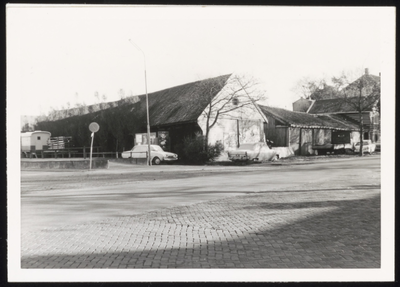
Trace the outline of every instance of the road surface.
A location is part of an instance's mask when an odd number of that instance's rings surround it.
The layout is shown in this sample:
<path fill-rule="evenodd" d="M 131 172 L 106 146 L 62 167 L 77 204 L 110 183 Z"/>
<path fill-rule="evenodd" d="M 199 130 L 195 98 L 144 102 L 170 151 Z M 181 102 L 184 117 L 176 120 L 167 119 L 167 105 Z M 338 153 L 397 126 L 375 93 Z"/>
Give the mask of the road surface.
<path fill-rule="evenodd" d="M 159 209 L 186 205 L 256 192 L 281 191 L 289 191 L 294 188 L 299 189 L 314 189 L 321 183 L 333 190 L 339 186 L 345 185 L 349 188 L 355 185 L 373 184 L 376 188 L 380 186 L 380 156 L 375 156 L 360 158 L 356 157 L 319 161 L 311 164 L 279 165 L 221 166 L 182 166 L 168 165 L 148 167 L 111 163 L 109 170 L 75 171 L 77 170 L 22 171 L 21 178 L 21 186 L 22 232 L 30 231 L 53 227 L 82 223 L 94 220 L 101 220 L 113 217 L 128 216 Z"/>
<path fill-rule="evenodd" d="M 235 275 L 245 268 L 349 268 L 373 268 L 378 271 L 381 266 L 381 230 L 380 155 L 373 155 L 361 158 L 357 157 L 302 162 L 268 164 L 241 166 L 161 166 L 153 167 L 112 164 L 108 170 L 77 171 L 23 171 L 21 179 L 22 195 L 21 268 L 123 269 L 148 268 L 158 269 L 173 268 L 235 268 Z M 105 281 L 115 280 L 115 275 L 104 270 L 100 274 Z M 140 280 L 143 273 L 130 273 L 133 280 Z M 67 276 L 62 278 L 68 281 L 74 278 L 65 273 L 59 273 Z M 271 273 L 263 272 L 262 278 Z M 151 281 L 153 277 L 141 279 Z M 99 279 L 98 275 L 91 280 Z"/>

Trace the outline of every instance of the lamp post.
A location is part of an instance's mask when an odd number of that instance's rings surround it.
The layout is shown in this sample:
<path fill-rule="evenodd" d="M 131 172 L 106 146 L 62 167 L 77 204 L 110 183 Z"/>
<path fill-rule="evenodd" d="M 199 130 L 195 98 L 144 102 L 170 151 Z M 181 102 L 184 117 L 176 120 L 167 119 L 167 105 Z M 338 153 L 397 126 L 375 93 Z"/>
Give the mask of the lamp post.
<path fill-rule="evenodd" d="M 147 121 L 147 127 L 148 155 L 148 160 L 147 164 L 150 166 L 152 165 L 151 162 L 151 156 L 150 137 L 150 133 L 149 114 L 148 93 L 147 92 L 147 82 L 146 65 L 146 61 L 144 52 L 130 39 L 129 38 L 129 42 L 138 50 L 142 53 L 144 61 L 144 66 L 145 84 L 146 102 Z"/>

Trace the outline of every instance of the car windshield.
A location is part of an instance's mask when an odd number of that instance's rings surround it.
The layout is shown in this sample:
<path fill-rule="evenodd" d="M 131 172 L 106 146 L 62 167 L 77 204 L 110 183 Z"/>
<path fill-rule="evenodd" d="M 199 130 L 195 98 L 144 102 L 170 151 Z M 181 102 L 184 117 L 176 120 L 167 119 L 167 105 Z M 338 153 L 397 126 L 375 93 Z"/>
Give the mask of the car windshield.
<path fill-rule="evenodd" d="M 132 150 L 132 151 L 137 152 L 147 152 L 148 150 L 148 145 L 139 145 L 135 146 Z M 162 153 L 163 149 L 160 146 L 156 145 L 151 145 L 151 151 L 156 151 L 160 152 L 161 151 Z"/>
<path fill-rule="evenodd" d="M 243 144 L 237 149 L 240 150 L 253 150 L 256 144 Z"/>
<path fill-rule="evenodd" d="M 135 146 L 132 150 L 132 151 L 137 152 L 143 152 L 147 151 L 147 144 L 146 146 L 144 145 L 139 145 Z"/>
<path fill-rule="evenodd" d="M 154 145 L 156 146 L 151 146 L 151 150 L 153 151 L 157 151 L 162 152 L 163 150 L 160 146 Z"/>

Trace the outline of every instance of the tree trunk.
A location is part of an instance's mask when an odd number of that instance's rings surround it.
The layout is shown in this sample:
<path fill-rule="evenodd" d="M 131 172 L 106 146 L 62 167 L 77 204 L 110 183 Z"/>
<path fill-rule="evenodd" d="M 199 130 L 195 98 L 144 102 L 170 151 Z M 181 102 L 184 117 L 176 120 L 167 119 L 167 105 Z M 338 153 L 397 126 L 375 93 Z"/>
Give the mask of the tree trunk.
<path fill-rule="evenodd" d="M 204 141 L 203 150 L 207 152 L 208 148 L 208 141 L 209 131 L 209 127 L 207 123 L 205 138 L 204 136 Z"/>
<path fill-rule="evenodd" d="M 361 111 L 359 112 L 360 126 L 360 148 L 359 155 L 362 156 L 363 156 L 363 145 L 364 135 L 363 120 L 363 116 Z"/>
<path fill-rule="evenodd" d="M 208 140 L 210 128 L 209 120 L 210 122 L 210 117 L 211 116 L 207 115 L 206 127 L 205 138 L 204 136 L 203 150 L 206 151 L 207 151 L 208 147 Z"/>

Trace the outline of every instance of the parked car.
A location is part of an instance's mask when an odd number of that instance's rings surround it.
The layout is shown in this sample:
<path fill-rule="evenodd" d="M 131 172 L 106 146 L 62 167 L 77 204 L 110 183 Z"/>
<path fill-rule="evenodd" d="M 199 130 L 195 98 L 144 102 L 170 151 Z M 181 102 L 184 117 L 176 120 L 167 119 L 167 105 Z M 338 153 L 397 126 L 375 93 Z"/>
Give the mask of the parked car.
<path fill-rule="evenodd" d="M 169 162 L 178 160 L 178 155 L 174 153 L 169 152 L 165 152 L 159 145 L 150 145 L 151 157 L 152 164 L 159 165 L 162 161 Z M 122 158 L 146 158 L 146 154 L 148 151 L 148 145 L 137 145 L 130 150 L 121 153 Z"/>
<path fill-rule="evenodd" d="M 276 151 L 271 149 L 267 144 L 262 142 L 252 143 L 241 144 L 240 147 L 235 150 L 228 152 L 228 158 L 232 161 L 252 161 L 257 162 L 270 161 L 275 159 L 277 154 Z"/>
<path fill-rule="evenodd" d="M 364 140 L 363 143 L 363 152 L 370 153 L 370 154 L 375 151 L 376 147 L 375 143 L 371 143 L 373 142 L 370 140 Z M 360 142 L 357 142 L 354 147 L 354 151 L 355 153 L 359 153 L 360 151 Z"/>

